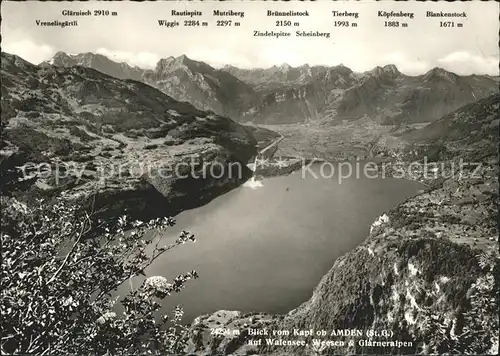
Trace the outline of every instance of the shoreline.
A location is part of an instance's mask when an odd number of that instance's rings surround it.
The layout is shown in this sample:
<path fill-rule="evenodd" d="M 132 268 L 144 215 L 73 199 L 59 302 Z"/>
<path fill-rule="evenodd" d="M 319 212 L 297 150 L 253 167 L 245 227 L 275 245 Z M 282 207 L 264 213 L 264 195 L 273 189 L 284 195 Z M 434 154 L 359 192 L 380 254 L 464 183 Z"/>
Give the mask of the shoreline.
<path fill-rule="evenodd" d="M 241 328 L 246 331 L 248 327 L 255 329 L 264 328 L 289 329 L 299 325 L 311 323 L 323 326 L 331 322 L 318 320 L 314 315 L 322 313 L 323 308 L 332 308 L 339 311 L 337 317 L 342 317 L 342 310 L 335 295 L 344 292 L 341 284 L 332 282 L 342 276 L 342 271 L 355 260 L 364 261 L 362 269 L 368 268 L 366 273 L 371 274 L 380 269 L 382 276 L 378 273 L 368 278 L 357 270 L 347 270 L 343 273 L 353 274 L 362 283 L 373 283 L 372 280 L 382 284 L 376 288 L 385 288 L 383 280 L 389 272 L 397 282 L 398 288 L 404 288 L 403 276 L 413 276 L 409 266 L 408 271 L 400 272 L 399 268 L 406 268 L 405 264 L 392 271 L 392 267 L 401 264 L 399 255 L 387 255 L 383 252 L 392 245 L 400 246 L 396 251 L 404 250 L 413 243 L 432 244 L 443 254 L 452 253 L 465 254 L 469 260 L 488 243 L 482 227 L 478 227 L 480 236 L 485 236 L 483 245 L 474 246 L 469 240 L 461 241 L 448 237 L 441 239 L 440 232 L 426 234 L 424 219 L 433 218 L 417 213 L 413 222 L 413 212 L 419 211 L 431 201 L 431 207 L 426 210 L 440 212 L 441 203 L 434 203 L 434 199 L 450 189 L 447 185 L 464 183 L 451 180 L 437 183 L 439 179 L 428 182 L 403 177 L 398 179 L 405 179 L 424 185 L 426 188 L 407 198 L 382 214 L 372 222 L 370 232 L 360 244 L 336 259 L 332 266 L 313 289 L 311 297 L 302 304 L 286 313 L 277 315 L 260 312 L 245 313 L 240 311 L 219 310 L 213 313 L 200 315 L 190 325 L 189 341 L 194 337 L 202 341 L 189 345 L 188 352 L 217 352 L 223 354 L 218 346 L 213 350 L 211 342 L 212 336 L 205 334 L 205 330 L 212 328 Z M 278 355 L 277 351 L 271 347 L 247 345 L 245 337 L 224 337 L 222 342 L 233 345 L 234 349 L 243 352 L 250 352 Z M 471 283 L 473 276 L 451 274 L 445 270 L 431 273 L 439 279 L 440 275 L 448 278 L 465 279 Z M 341 298 L 342 302 L 357 308 L 361 307 L 352 296 L 345 300 Z M 417 270 L 425 270 L 429 267 L 421 259 L 408 264 L 417 264 Z M 446 214 L 438 213 L 436 223 L 447 224 Z M 410 324 L 408 329 L 417 335 L 419 331 Z M 296 352 L 303 352 L 303 349 L 291 347 Z M 458 216 L 466 216 L 464 212 L 457 212 Z M 461 225 L 457 225 L 455 231 L 461 231 Z M 377 265 L 382 263 L 382 266 L 370 268 L 372 264 Z M 362 292 L 359 297 L 366 296 L 366 292 Z M 336 320 L 332 315 L 328 320 Z M 348 288 L 357 288 L 350 284 Z M 387 319 L 380 322 L 387 323 Z M 448 297 L 452 298 L 453 293 Z"/>

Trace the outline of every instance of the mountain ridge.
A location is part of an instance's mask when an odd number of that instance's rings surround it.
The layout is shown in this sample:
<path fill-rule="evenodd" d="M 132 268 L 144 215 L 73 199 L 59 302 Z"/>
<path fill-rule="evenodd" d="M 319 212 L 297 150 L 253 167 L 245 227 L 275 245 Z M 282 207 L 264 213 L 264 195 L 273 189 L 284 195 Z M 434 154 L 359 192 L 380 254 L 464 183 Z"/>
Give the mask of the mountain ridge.
<path fill-rule="evenodd" d="M 302 123 L 311 121 L 327 124 L 337 124 L 345 120 L 355 120 L 368 117 L 383 124 L 401 124 L 431 122 L 467 103 L 483 98 L 498 91 L 498 78 L 484 75 L 460 76 L 437 66 L 421 75 L 411 76 L 401 73 L 395 65 L 387 64 L 358 74 L 342 64 L 334 66 L 311 66 L 307 64 L 296 67 L 284 63 L 270 68 L 241 69 L 228 65 L 218 70 L 203 62 L 192 60 L 185 55 L 160 59 L 154 69 L 139 69 L 100 58 L 93 61 L 80 54 L 73 56 L 73 62 L 66 60 L 52 60 L 57 65 L 69 66 L 74 63 L 85 66 L 92 66 L 113 76 L 142 81 L 159 89 L 177 100 L 190 102 L 197 108 L 229 116 L 239 121 L 250 121 L 260 124 L 277 124 Z M 444 98 L 441 102 L 436 98 L 444 93 Z M 58 57 L 65 57 L 59 52 Z"/>
<path fill-rule="evenodd" d="M 315 289 L 311 299 L 284 316 L 270 316 L 260 313 L 219 312 L 197 318 L 191 328 L 188 353 L 239 354 L 259 353 L 271 355 L 324 352 L 312 347 L 306 350 L 296 346 L 248 345 L 249 329 L 304 330 L 358 329 L 366 333 L 370 330 L 392 330 L 396 340 L 414 342 L 404 353 L 444 353 L 450 350 L 473 354 L 495 353 L 498 349 L 498 293 L 498 254 L 491 254 L 491 241 L 498 236 L 498 108 L 500 97 L 496 94 L 461 107 L 440 117 L 422 129 L 402 134 L 410 146 L 407 154 L 418 151 L 413 160 L 425 157 L 437 146 L 436 162 L 448 162 L 465 157 L 482 164 L 481 177 L 472 178 L 473 167 L 466 167 L 465 176 L 433 181 L 426 191 L 399 204 L 375 221 L 364 243 L 337 260 Z M 80 67 L 37 66 L 2 51 L 2 156 L 9 150 L 11 154 L 0 162 L 18 166 L 20 161 L 8 162 L 10 157 L 22 158 L 20 153 L 31 153 L 35 162 L 50 162 L 85 163 L 87 168 L 77 183 L 69 177 L 63 184 L 72 196 L 91 192 L 89 186 L 95 187 L 95 167 L 111 162 L 118 164 L 133 160 L 162 162 L 173 165 L 196 154 L 209 164 L 245 161 L 255 155 L 257 141 L 248 129 L 224 116 L 200 110 L 187 103 L 177 101 L 159 90 L 140 81 L 119 79 L 92 68 Z M 349 89 L 353 106 L 339 93 L 346 114 L 355 110 L 374 111 L 373 102 L 397 105 L 383 95 L 398 88 L 402 81 L 411 80 L 383 68 L 359 78 L 344 66 L 321 72 L 319 81 L 281 89 L 282 97 L 271 89 L 261 111 L 268 110 L 273 100 L 283 103 L 291 98 L 295 105 L 288 113 L 301 109 L 311 112 L 325 103 L 335 89 Z M 182 182 L 145 175 L 139 178 L 130 176 L 110 178 L 99 193 L 97 206 L 101 207 L 108 201 L 124 201 L 112 211 L 112 216 L 151 204 L 164 209 L 166 202 L 178 202 L 194 192 L 195 200 L 208 199 L 218 192 L 239 185 L 237 181 L 209 182 L 206 186 L 192 180 Z M 437 69 L 417 86 L 409 89 L 410 97 L 425 102 L 433 98 L 426 91 L 450 101 L 468 99 L 471 92 L 443 92 L 452 85 L 482 88 L 476 77 L 456 78 Z M 380 353 L 402 353 L 401 348 L 360 345 L 357 337 L 351 346 L 334 351 L 341 354 Z M 48 191 L 55 181 L 35 176 L 34 189 Z M 237 334 L 212 336 L 210 330 L 217 328 L 242 331 Z M 406 106 L 410 116 L 414 101 Z M 180 71 L 189 74 L 182 63 Z M 348 86 L 356 80 L 357 86 Z"/>
<path fill-rule="evenodd" d="M 143 82 L 157 88 L 177 100 L 189 102 L 199 109 L 213 111 L 219 114 L 239 118 L 240 106 L 247 107 L 256 99 L 256 95 L 251 87 L 224 71 L 218 70 L 203 62 L 193 60 L 185 55 L 174 57 L 163 58 L 158 61 L 154 69 L 144 69 L 137 67 L 132 67 L 125 63 L 117 63 L 100 54 L 90 56 L 86 53 L 69 56 L 63 52 L 58 52 L 52 60 L 42 62 L 43 65 L 48 64 L 59 66 L 70 66 L 77 65 L 94 68 L 106 74 L 122 79 L 131 79 Z"/>
<path fill-rule="evenodd" d="M 267 130 L 243 126 L 224 116 L 200 110 L 188 103 L 177 101 L 159 90 L 140 81 L 119 79 L 92 68 L 77 66 L 68 67 L 45 64 L 36 66 L 17 56 L 2 52 L 2 96 L 1 100 L 2 112 L 2 171 L 27 174 L 26 164 L 48 163 L 51 167 L 81 165 L 80 175 L 75 171 L 61 181 L 52 175 L 45 178 L 29 171 L 30 184 L 24 193 L 63 194 L 73 199 L 87 199 L 96 192 L 96 201 L 106 208 L 108 216 L 117 216 L 122 210 L 142 217 L 161 213 L 168 205 L 174 211 L 183 207 L 192 207 L 239 185 L 251 175 L 245 164 L 256 154 L 258 145 L 278 136 Z M 204 170 L 217 165 L 228 167 L 222 179 L 212 179 L 210 175 L 204 181 L 188 175 L 186 179 L 158 174 L 161 166 L 173 167 L 193 157 L 205 163 L 197 168 Z M 231 162 L 239 162 L 242 168 L 241 174 L 232 173 Z M 147 165 L 148 170 L 137 176 L 134 166 Z M 121 202 L 110 208 L 111 195 Z M 16 189 L 17 180 L 11 185 Z M 17 167 L 24 167 L 20 172 Z"/>

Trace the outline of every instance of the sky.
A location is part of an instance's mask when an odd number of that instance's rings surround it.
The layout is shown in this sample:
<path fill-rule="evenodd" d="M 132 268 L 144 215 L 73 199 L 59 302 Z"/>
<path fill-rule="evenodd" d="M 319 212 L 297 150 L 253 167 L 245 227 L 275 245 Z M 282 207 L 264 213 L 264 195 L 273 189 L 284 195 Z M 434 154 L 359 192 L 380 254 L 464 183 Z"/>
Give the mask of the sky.
<path fill-rule="evenodd" d="M 286 63 L 292 66 L 308 65 L 344 65 L 359 72 L 373 69 L 377 65 L 395 64 L 403 73 L 411 75 L 421 74 L 437 66 L 459 74 L 483 74 L 498 75 L 499 51 L 498 47 L 499 7 L 497 2 L 424 2 L 362 1 L 358 2 L 330 1 L 302 2 L 229 1 L 179 2 L 175 1 L 151 2 L 15 2 L 3 1 L 1 5 L 2 19 L 1 27 L 2 51 L 16 54 L 35 64 L 51 58 L 58 50 L 70 53 L 93 52 L 103 54 L 113 60 L 152 69 L 160 58 L 185 54 L 191 59 L 203 61 L 217 68 L 227 64 L 243 68 L 265 68 Z M 204 15 L 193 19 L 209 22 L 209 27 L 167 28 L 158 26 L 158 19 L 182 21 L 190 17 L 171 17 L 171 10 L 201 11 Z M 330 38 L 275 38 L 253 37 L 253 30 L 265 31 L 296 30 L 330 32 Z M 377 16 L 377 11 L 401 11 L 415 13 L 414 19 L 390 19 L 394 21 L 407 22 L 408 28 L 385 28 L 384 19 Z M 89 10 L 115 10 L 119 16 L 76 17 L 62 16 L 62 10 Z M 77 20 L 80 26 L 63 28 L 37 26 L 36 21 Z M 467 12 L 467 18 L 442 19 L 424 17 L 427 10 L 435 12 Z M 266 17 L 267 10 L 289 11 L 309 11 L 308 17 Z M 219 18 L 212 15 L 214 9 L 244 11 L 244 17 Z M 333 18 L 332 10 L 360 13 L 358 19 Z M 230 19 L 241 23 L 240 27 L 216 27 L 215 20 Z M 462 28 L 439 28 L 440 19 L 464 23 Z M 300 23 L 299 27 L 275 27 L 276 20 L 287 20 Z M 334 20 L 357 22 L 358 27 L 333 27 Z"/>

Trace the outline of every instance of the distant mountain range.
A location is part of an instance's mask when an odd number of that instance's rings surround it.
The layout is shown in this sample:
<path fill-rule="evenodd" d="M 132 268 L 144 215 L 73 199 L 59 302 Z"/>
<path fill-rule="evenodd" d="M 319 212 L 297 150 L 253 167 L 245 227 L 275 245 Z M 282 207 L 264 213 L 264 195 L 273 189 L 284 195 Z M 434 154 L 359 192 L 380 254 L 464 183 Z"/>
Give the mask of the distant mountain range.
<path fill-rule="evenodd" d="M 157 88 L 179 101 L 187 101 L 202 110 L 208 110 L 242 121 L 271 124 L 297 123 L 312 121 L 335 124 L 345 120 L 354 120 L 367 117 L 384 124 L 432 122 L 463 105 L 498 92 L 498 78 L 485 75 L 461 76 L 436 67 L 423 75 L 415 76 L 404 75 L 392 64 L 362 73 L 356 73 L 344 65 L 332 66 L 315 66 L 303 65 L 296 68 L 286 64 L 265 69 L 240 69 L 232 66 L 216 69 L 203 62 L 191 60 L 184 55 L 160 60 L 153 71 L 115 62 L 100 54 L 87 53 L 75 55 L 58 52 L 51 60 L 43 63 L 66 67 L 78 65 L 92 68 L 117 78 L 141 81 Z"/>

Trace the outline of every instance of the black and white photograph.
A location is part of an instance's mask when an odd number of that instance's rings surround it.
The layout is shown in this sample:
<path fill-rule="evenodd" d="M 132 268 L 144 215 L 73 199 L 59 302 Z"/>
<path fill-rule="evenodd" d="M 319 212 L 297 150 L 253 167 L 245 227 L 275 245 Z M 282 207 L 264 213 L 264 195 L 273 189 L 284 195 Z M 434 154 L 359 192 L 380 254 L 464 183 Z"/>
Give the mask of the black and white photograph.
<path fill-rule="evenodd" d="M 498 355 L 499 340 L 499 108 L 499 2 L 334 1 L 2 1 L 1 6 L 1 122 L 0 155 L 1 249 L 1 355 L 254 355 L 269 356 L 372 355 Z"/>

